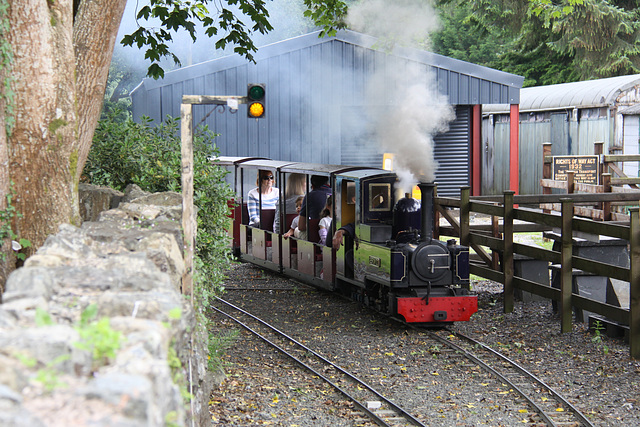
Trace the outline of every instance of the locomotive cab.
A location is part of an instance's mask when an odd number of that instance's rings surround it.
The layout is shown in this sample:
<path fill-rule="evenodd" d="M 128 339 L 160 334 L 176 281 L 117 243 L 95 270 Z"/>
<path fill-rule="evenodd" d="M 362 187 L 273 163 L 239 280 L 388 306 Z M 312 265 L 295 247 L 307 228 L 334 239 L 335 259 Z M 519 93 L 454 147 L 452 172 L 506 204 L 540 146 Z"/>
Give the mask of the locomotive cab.
<path fill-rule="evenodd" d="M 360 285 L 366 280 L 380 281 L 384 283 L 389 277 L 389 260 L 388 251 L 384 246 L 391 237 L 392 229 L 392 209 L 394 204 L 393 191 L 395 180 L 395 174 L 382 170 L 365 169 L 336 175 L 336 209 L 335 228 L 350 227 L 353 233 L 353 239 L 347 237 L 337 253 L 337 275 L 340 280 L 353 281 Z"/>
<path fill-rule="evenodd" d="M 353 225 L 354 239 L 340 248 L 337 254 L 337 281 L 357 299 L 381 311 L 399 315 L 407 322 L 418 323 L 445 323 L 468 320 L 477 310 L 477 297 L 469 295 L 469 257 L 468 248 L 456 244 L 455 240 L 443 242 L 433 238 L 434 207 L 433 202 L 435 185 L 431 184 L 421 184 L 421 201 L 406 197 L 395 200 L 396 176 L 385 171 L 375 170 L 359 170 L 346 176 L 340 175 L 336 178 L 336 186 L 343 189 L 337 205 L 336 229 L 348 223 Z M 354 188 L 353 206 L 349 205 L 348 188 Z"/>

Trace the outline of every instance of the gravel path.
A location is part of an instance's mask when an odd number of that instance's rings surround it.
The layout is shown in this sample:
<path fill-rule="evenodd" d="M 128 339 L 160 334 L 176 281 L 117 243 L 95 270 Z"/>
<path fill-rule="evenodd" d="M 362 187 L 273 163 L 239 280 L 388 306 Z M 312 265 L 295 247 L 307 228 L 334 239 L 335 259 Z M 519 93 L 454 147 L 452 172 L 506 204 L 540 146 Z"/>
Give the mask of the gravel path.
<path fill-rule="evenodd" d="M 483 391 L 469 384 L 468 378 L 483 375 L 474 371 L 464 372 L 457 365 L 456 358 L 430 343 L 424 332 L 413 331 L 398 323 L 331 294 L 317 291 L 285 277 L 267 272 L 249 264 L 234 264 L 229 271 L 227 288 L 259 287 L 264 291 L 229 290 L 224 298 L 259 316 L 358 376 L 411 412 L 427 425 L 436 426 L 461 425 L 520 426 L 529 421 L 525 414 L 505 402 L 507 391 L 487 379 Z M 572 333 L 561 334 L 559 317 L 554 313 L 549 302 L 517 303 L 513 313 L 503 314 L 499 285 L 485 280 L 472 284 L 479 296 L 479 309 L 470 322 L 456 324 L 453 328 L 495 348 L 533 372 L 576 406 L 597 426 L 640 425 L 639 399 L 640 363 L 629 359 L 628 345 L 621 341 L 604 337 L 598 343 L 583 323 L 574 324 Z M 257 425 L 300 426 L 352 426 L 369 425 L 344 397 L 244 331 L 240 332 L 224 357 L 226 378 L 212 395 L 210 409 L 214 425 L 252 426 Z M 212 315 L 220 335 L 239 329 L 236 325 Z"/>

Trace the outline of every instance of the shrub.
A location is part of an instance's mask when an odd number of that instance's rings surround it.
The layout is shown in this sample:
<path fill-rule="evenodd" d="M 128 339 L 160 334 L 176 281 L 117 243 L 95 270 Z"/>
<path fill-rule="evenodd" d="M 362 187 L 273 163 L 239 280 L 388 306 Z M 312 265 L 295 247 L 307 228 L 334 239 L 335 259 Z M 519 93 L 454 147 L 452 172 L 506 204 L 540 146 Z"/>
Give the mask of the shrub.
<path fill-rule="evenodd" d="M 169 117 L 161 124 L 155 124 L 148 118 L 142 118 L 141 124 L 134 122 L 129 113 L 121 109 L 114 109 L 104 114 L 97 127 L 92 146 L 83 174 L 83 179 L 92 184 L 106 186 L 122 191 L 130 184 L 137 184 L 146 192 L 181 191 L 181 144 L 178 119 Z M 231 256 L 227 239 L 228 213 L 227 200 L 234 194 L 224 180 L 227 171 L 211 163 L 210 159 L 219 153 L 213 142 L 215 134 L 206 127 L 196 129 L 194 136 L 194 204 L 197 210 L 197 230 L 195 256 L 199 259 L 196 264 L 199 269 L 200 289 L 207 295 L 218 287 L 223 277 L 223 272 Z"/>

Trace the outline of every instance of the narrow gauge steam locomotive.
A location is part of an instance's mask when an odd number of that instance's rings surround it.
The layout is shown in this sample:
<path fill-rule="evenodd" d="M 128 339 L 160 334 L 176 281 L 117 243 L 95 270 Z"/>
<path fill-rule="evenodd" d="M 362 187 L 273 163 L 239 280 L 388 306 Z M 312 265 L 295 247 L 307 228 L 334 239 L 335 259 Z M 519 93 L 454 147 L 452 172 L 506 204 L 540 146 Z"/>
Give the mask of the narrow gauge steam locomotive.
<path fill-rule="evenodd" d="M 395 195 L 396 175 L 390 171 L 362 167 L 288 162 L 257 158 L 221 157 L 215 162 L 231 171 L 227 178 L 235 190 L 236 200 L 230 200 L 232 225 L 229 230 L 234 252 L 240 259 L 289 276 L 317 287 L 346 294 L 381 312 L 400 317 L 410 323 L 446 323 L 469 320 L 471 315 L 477 311 L 477 297 L 469 293 L 469 248 L 455 244 L 455 240 L 443 242 L 432 238 L 434 184 L 419 184 L 422 191 L 421 201 Z M 354 231 L 353 239 L 345 238 L 339 250 L 319 244 L 318 219 L 309 219 L 307 240 L 283 236 L 297 213 L 286 204 L 300 190 L 299 181 L 306 185 L 302 191 L 308 194 L 312 175 L 327 178 L 333 195 L 332 222 L 327 238 L 330 242 L 334 232 L 349 223 Z M 274 177 L 280 195 L 278 209 L 260 209 L 260 226 L 248 226 L 247 193 L 261 184 L 257 177 L 266 171 Z"/>

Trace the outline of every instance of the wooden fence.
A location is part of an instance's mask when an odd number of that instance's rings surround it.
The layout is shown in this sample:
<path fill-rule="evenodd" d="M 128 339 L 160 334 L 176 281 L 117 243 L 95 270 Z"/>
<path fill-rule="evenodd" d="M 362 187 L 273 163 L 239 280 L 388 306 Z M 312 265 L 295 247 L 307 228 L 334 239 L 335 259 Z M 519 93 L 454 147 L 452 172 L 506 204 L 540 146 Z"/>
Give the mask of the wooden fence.
<path fill-rule="evenodd" d="M 469 187 L 462 189 L 460 199 L 436 197 L 435 206 L 437 214 L 447 219 L 451 227 L 438 227 L 435 234 L 459 237 L 461 244 L 469 246 L 478 254 L 479 260 L 471 263 L 470 273 L 504 284 L 504 312 L 512 312 L 514 305 L 514 290 L 519 289 L 557 302 L 561 319 L 561 332 L 571 331 L 573 307 L 595 313 L 622 324 L 629 325 L 630 357 L 640 359 L 640 218 L 638 206 L 630 208 L 629 221 L 621 223 L 605 222 L 579 218 L 574 215 L 576 204 L 592 204 L 601 206 L 612 203 L 621 202 L 628 204 L 638 203 L 639 194 L 628 193 L 568 194 L 529 195 L 517 196 L 512 192 L 505 192 L 503 196 L 487 196 L 470 198 Z M 590 299 L 572 292 L 574 268 L 595 275 L 629 282 L 630 301 L 629 310 Z M 630 267 L 627 268 L 573 255 L 573 232 L 580 232 L 626 240 L 629 244 Z M 517 254 L 559 265 L 561 278 L 559 289 L 514 276 L 514 256 Z M 551 230 L 560 229 L 561 251 L 556 251 L 514 242 L 514 233 Z M 492 220 L 490 225 L 481 226 L 471 225 L 470 219 L 471 214 L 489 215 Z M 542 204 L 556 204 L 560 206 L 559 212 L 544 213 L 538 208 Z M 460 212 L 459 220 L 452 214 L 456 208 Z M 524 206 L 536 206 L 531 209 Z"/>

